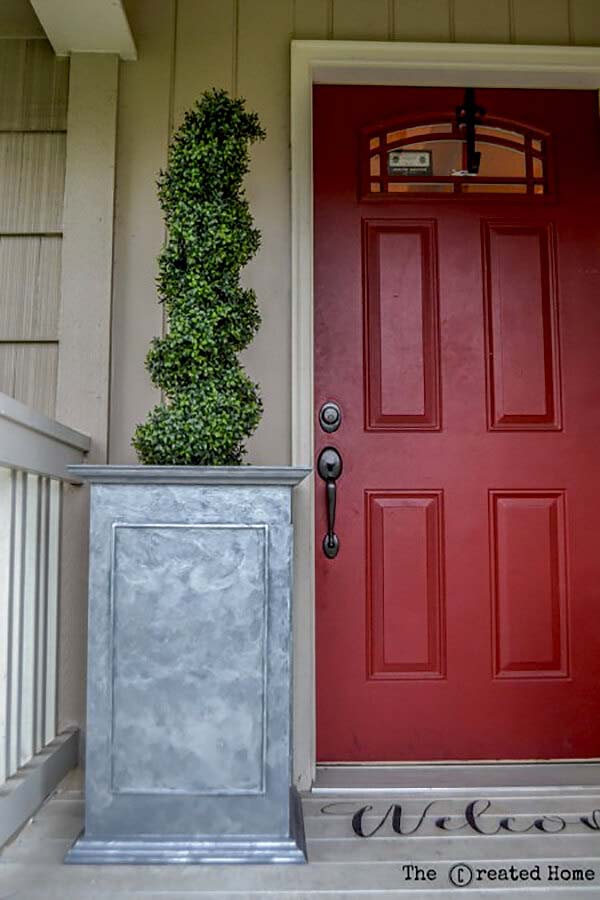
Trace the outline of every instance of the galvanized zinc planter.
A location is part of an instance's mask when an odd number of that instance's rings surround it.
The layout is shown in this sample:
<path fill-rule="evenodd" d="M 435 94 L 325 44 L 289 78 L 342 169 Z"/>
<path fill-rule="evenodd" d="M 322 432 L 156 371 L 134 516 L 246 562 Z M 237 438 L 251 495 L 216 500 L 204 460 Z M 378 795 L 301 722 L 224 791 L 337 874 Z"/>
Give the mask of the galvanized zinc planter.
<path fill-rule="evenodd" d="M 310 470 L 290 467 L 95 466 L 71 466 L 78 477 L 91 482 L 91 510 L 85 831 L 65 857 L 69 863 L 154 863 L 305 862 L 301 806 L 291 783 L 291 682 L 292 490 Z"/>

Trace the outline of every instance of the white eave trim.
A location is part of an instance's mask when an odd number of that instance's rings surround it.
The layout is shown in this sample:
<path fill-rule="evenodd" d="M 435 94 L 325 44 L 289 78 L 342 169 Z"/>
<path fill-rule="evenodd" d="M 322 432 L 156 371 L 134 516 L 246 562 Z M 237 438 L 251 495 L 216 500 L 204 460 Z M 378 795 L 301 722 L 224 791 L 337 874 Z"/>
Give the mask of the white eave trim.
<path fill-rule="evenodd" d="M 429 86 L 464 86 L 467 80 L 474 87 L 514 87 L 572 89 L 600 89 L 600 47 L 445 43 L 339 41 L 292 41 L 292 61 L 294 68 L 311 72 L 312 83 L 383 84 Z"/>
<path fill-rule="evenodd" d="M 61 57 L 75 53 L 96 53 L 115 54 L 124 60 L 137 60 L 137 51 L 126 13 L 120 0 L 31 0 L 32 5 L 56 54 Z"/>

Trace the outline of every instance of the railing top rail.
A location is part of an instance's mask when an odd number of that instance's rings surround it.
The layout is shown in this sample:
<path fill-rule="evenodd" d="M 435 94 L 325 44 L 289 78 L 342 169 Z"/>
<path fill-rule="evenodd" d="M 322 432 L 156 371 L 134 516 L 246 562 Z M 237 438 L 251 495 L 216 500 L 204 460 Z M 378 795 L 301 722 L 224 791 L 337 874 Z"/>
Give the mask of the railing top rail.
<path fill-rule="evenodd" d="M 88 436 L 51 419 L 20 402 L 0 392 L 0 465 L 26 470 L 42 475 L 72 481 L 81 480 L 67 471 L 67 466 L 82 462 L 83 454 L 90 449 L 91 441 Z"/>
<path fill-rule="evenodd" d="M 36 432 L 52 438 L 53 440 L 84 452 L 89 451 L 91 443 L 90 437 L 48 417 L 28 406 L 1 392 L 0 393 L 0 420 L 8 420 L 18 424 L 30 431 Z"/>

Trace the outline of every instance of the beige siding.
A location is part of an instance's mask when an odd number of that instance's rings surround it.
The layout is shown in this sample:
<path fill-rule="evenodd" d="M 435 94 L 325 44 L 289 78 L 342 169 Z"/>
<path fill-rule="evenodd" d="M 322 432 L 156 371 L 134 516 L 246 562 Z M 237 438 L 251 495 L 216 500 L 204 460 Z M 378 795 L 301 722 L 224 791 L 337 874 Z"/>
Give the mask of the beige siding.
<path fill-rule="evenodd" d="M 331 38 L 332 34 L 333 3 L 329 0 L 296 0 L 293 6 L 293 21 L 292 25 L 295 38 L 308 40 Z"/>
<path fill-rule="evenodd" d="M 1 342 L 0 347 L 0 390 L 20 401 L 53 418 L 55 408 L 58 352 L 58 342 L 34 343 L 30 342 L 16 343 Z"/>
<path fill-rule="evenodd" d="M 42 27 L 28 0 L 0 0 L 0 37 L 14 38 L 45 37 Z"/>
<path fill-rule="evenodd" d="M 265 407 L 264 419 L 249 446 L 249 460 L 258 463 L 287 463 L 290 459 L 291 378 L 290 367 L 289 43 L 291 38 L 383 40 L 600 44 L 600 0 L 177 0 L 128 0 L 127 7 L 140 53 L 139 63 L 122 63 L 117 174 L 117 218 L 113 328 L 113 370 L 111 424 L 111 462 L 134 461 L 130 438 L 134 427 L 157 398 L 142 367 L 149 338 L 160 331 L 162 323 L 153 282 L 156 274 L 155 258 L 164 234 L 155 195 L 154 176 L 165 163 L 170 123 L 177 125 L 185 111 L 206 88 L 219 85 L 246 97 L 251 108 L 257 109 L 269 134 L 266 143 L 255 148 L 247 188 L 257 222 L 263 233 L 263 247 L 244 275 L 247 283 L 256 289 L 263 316 L 262 329 L 244 357 L 249 371 L 261 384 Z"/>
<path fill-rule="evenodd" d="M 233 91 L 236 72 L 237 53 L 235 46 L 238 36 L 238 5 L 232 0 L 203 0 L 200 4 L 195 0 L 179 0 L 178 9 L 176 37 L 177 54 L 173 98 L 173 112 L 176 123 L 180 122 L 185 110 L 191 106 L 203 91 L 215 84 Z"/>
<path fill-rule="evenodd" d="M 450 16 L 450 9 L 449 0 L 395 0 L 395 12 L 394 17 L 395 29 L 394 36 L 396 40 L 409 41 L 451 41 Z"/>
<path fill-rule="evenodd" d="M 156 299 L 157 255 L 164 240 L 164 229 L 157 199 L 155 182 L 158 171 L 165 166 L 171 113 L 175 0 L 132 0 L 128 5 L 128 14 L 139 52 L 139 62 L 121 65 L 117 135 L 117 172 L 115 202 L 115 240 L 114 244 L 111 401 L 109 446 L 111 461 L 134 460 L 130 442 L 134 426 L 158 398 L 144 369 L 144 360 L 150 339 L 162 331 L 162 311 Z"/>
<path fill-rule="evenodd" d="M 576 45 L 600 45 L 600 3 L 589 0 L 571 0 L 570 7 L 570 17 L 573 41 Z"/>
<path fill-rule="evenodd" d="M 0 233 L 60 232 L 62 228 L 62 210 L 64 190 L 65 155 L 65 135 L 61 133 L 14 133 L 0 133 L 0 183 L 2 187 L 2 203 L 0 207 Z"/>
<path fill-rule="evenodd" d="M 261 250 L 247 268 L 245 280 L 257 293 L 263 321 L 260 331 L 244 356 L 250 376 L 260 382 L 265 411 L 260 430 L 249 446 L 249 451 L 256 462 L 288 461 L 291 454 L 290 416 L 291 292 L 289 162 L 289 46 L 292 23 L 292 2 L 282 0 L 274 5 L 271 0 L 242 0 L 240 7 L 238 50 L 238 93 L 247 98 L 250 107 L 258 111 L 269 138 L 254 149 L 252 172 L 247 183 L 248 195 L 263 237 Z M 265 378 L 265 362 L 268 358 L 278 374 L 276 378 Z M 273 31 L 267 40 L 264 24 L 269 21 Z"/>
<path fill-rule="evenodd" d="M 44 40 L 4 40 L 0 46 L 0 130 L 17 131 L 47 130 L 54 131 L 66 129 L 66 122 L 69 64 L 67 59 L 60 59 L 55 56 L 49 43 Z"/>
<path fill-rule="evenodd" d="M 570 27 L 569 0 L 512 0 L 512 26 L 515 41 L 519 43 L 532 44 L 536 43 L 553 44 L 568 44 L 572 42 L 572 37 Z"/>
<path fill-rule="evenodd" d="M 65 174 L 65 135 L 69 65 L 68 60 L 57 60 L 48 42 L 38 37 L 20 39 L 36 34 L 36 20 L 28 4 L 23 1 L 3 5 L 0 14 L 0 214 L 0 389 L 50 416 L 55 414 L 57 379 L 64 180 Z"/>
<path fill-rule="evenodd" d="M 510 7 L 510 0 L 480 0 L 475 4 L 470 0 L 455 0 L 453 8 L 453 20 L 452 24 L 454 37 L 457 42 L 500 43 L 510 41 L 511 30 Z"/>
<path fill-rule="evenodd" d="M 366 3 L 362 0 L 336 0 L 333 5 L 332 28 L 332 37 L 337 40 L 386 40 L 390 38 L 390 16 L 391 6 L 388 0 L 370 0 Z"/>
<path fill-rule="evenodd" d="M 24 237 L 0 236 L 0 336 L 3 341 L 44 341 L 57 339 L 60 296 L 61 258 L 61 237 L 49 236 L 28 236 Z"/>

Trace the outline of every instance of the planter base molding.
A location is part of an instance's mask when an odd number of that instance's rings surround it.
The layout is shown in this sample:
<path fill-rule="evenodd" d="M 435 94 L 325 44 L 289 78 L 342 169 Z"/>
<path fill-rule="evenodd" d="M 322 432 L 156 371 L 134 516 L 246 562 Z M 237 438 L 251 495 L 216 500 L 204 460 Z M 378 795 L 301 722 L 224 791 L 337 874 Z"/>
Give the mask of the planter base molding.
<path fill-rule="evenodd" d="M 310 470 L 290 467 L 148 467 L 79 466 L 70 468 L 82 481 L 91 481 L 91 497 L 85 831 L 65 857 L 68 863 L 290 863 L 306 861 L 301 805 L 291 785 L 291 695 L 292 489 Z"/>
<path fill-rule="evenodd" d="M 144 840 L 96 840 L 87 838 L 83 832 L 68 852 L 64 861 L 74 864 L 148 864 L 236 864 L 303 863 L 307 861 L 303 818 L 301 802 L 296 790 L 292 788 L 290 797 L 291 815 L 290 838 L 286 840 L 239 840 L 233 841 L 197 840 L 193 841 L 179 840 L 166 841 Z"/>

